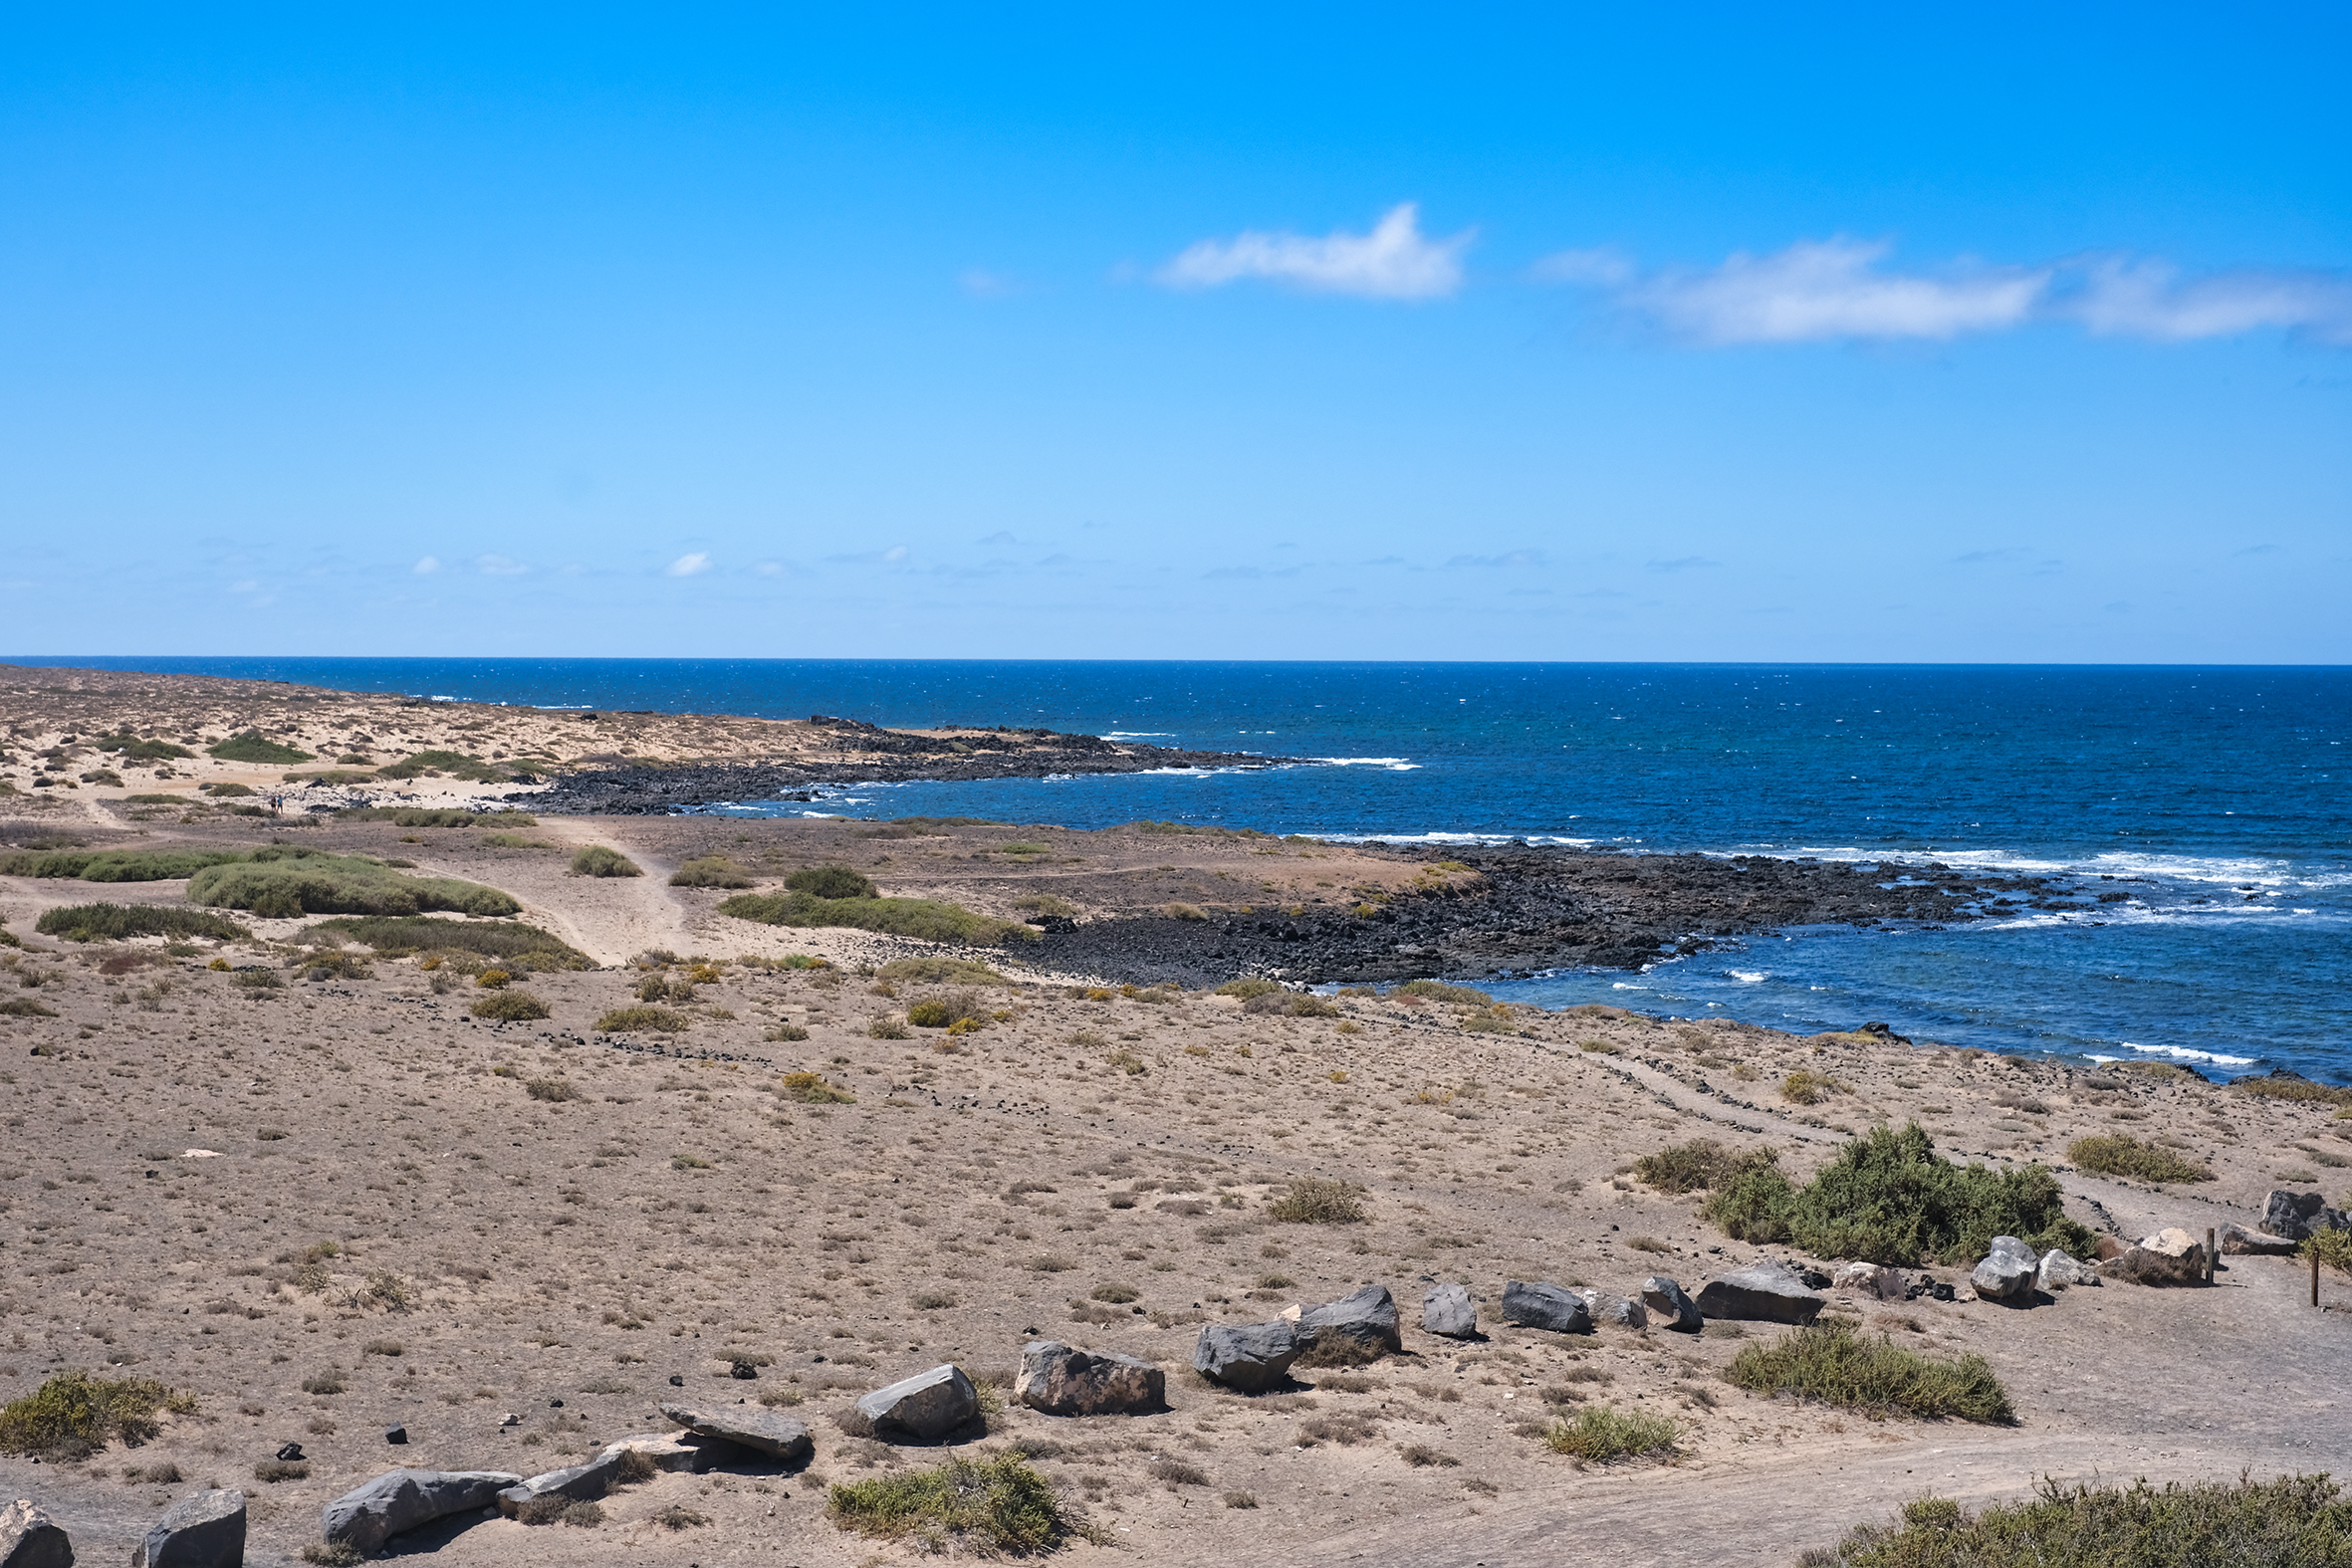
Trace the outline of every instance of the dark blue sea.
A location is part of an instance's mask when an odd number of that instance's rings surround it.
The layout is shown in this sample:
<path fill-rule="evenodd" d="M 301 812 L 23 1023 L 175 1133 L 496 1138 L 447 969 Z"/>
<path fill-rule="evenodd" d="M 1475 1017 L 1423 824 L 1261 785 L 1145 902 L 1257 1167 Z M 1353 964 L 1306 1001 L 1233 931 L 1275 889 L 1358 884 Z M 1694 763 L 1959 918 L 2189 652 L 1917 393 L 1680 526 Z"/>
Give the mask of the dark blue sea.
<path fill-rule="evenodd" d="M 44 658 L 18 661 L 182 671 L 510 704 L 855 718 L 890 726 L 1033 724 L 1196 748 L 1322 760 L 1316 768 L 852 787 L 817 804 L 742 801 L 723 808 L 746 813 L 960 814 L 1090 827 L 1146 817 L 1401 843 L 1514 838 L 1627 850 L 1934 859 L 1950 864 L 2131 878 L 2144 909 L 1994 921 L 1939 930 L 1793 931 L 1635 973 L 1563 971 L 1494 985 L 1499 994 L 1551 1006 L 1598 1000 L 1678 1015 L 1722 1014 L 1802 1031 L 1882 1018 L 1917 1038 L 2093 1058 L 2169 1057 L 2221 1076 L 2284 1065 L 2340 1082 L 2352 1073 L 2352 669 L 1014 662 Z"/>

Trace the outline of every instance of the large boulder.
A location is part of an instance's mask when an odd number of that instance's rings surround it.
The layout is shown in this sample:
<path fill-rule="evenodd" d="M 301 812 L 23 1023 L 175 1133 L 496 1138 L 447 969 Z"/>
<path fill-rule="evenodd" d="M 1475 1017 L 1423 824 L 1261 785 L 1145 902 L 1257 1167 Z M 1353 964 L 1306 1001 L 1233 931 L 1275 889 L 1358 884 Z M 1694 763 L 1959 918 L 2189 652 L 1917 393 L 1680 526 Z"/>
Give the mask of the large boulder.
<path fill-rule="evenodd" d="M 1589 1304 L 1575 1292 L 1551 1283 L 1509 1280 L 1501 1303 L 1500 1314 L 1505 1320 L 1521 1326 L 1565 1333 L 1588 1333 L 1592 1326 Z"/>
<path fill-rule="evenodd" d="M 2101 1281 L 2096 1269 L 2090 1264 L 2075 1258 L 2060 1249 L 2053 1248 L 2043 1254 L 2037 1266 L 2034 1281 L 2037 1288 L 2049 1292 L 2078 1285 L 2098 1286 Z"/>
<path fill-rule="evenodd" d="M 1640 1330 L 1648 1328 L 1648 1314 L 1641 1301 L 1603 1294 L 1593 1289 L 1581 1289 L 1577 1292 L 1584 1300 L 1593 1323 Z"/>
<path fill-rule="evenodd" d="M 419 1527 L 447 1515 L 490 1506 L 502 1489 L 519 1483 L 523 1477 L 507 1472 L 453 1472 L 408 1468 L 384 1473 L 327 1504 L 322 1511 L 322 1535 L 328 1543 L 352 1546 L 363 1556 L 373 1556 L 390 1537 Z"/>
<path fill-rule="evenodd" d="M 980 1416 L 977 1389 L 961 1369 L 949 1363 L 863 1395 L 855 1404 L 856 1412 L 878 1437 L 899 1437 L 928 1442 L 938 1440 Z"/>
<path fill-rule="evenodd" d="M 559 1495 L 575 1501 L 593 1501 L 607 1495 L 618 1478 L 625 1449 L 610 1447 L 583 1463 L 528 1477 L 497 1492 L 495 1506 L 508 1517 L 516 1517 L 525 1505 L 542 1496 Z"/>
<path fill-rule="evenodd" d="M 1252 1325 L 1205 1325 L 1197 1339 L 1193 1367 L 1205 1377 L 1245 1393 L 1257 1393 L 1282 1381 L 1305 1344 L 1293 1321 L 1280 1320 Z"/>
<path fill-rule="evenodd" d="M 1801 1278 L 1781 1263 L 1766 1259 L 1712 1278 L 1703 1287 L 1696 1302 L 1703 1317 L 1725 1320 L 1765 1321 L 1809 1325 L 1825 1305 L 1823 1297 L 1807 1288 Z"/>
<path fill-rule="evenodd" d="M 1990 1253 L 1972 1271 L 1970 1282 L 1980 1299 L 2000 1300 L 2024 1300 L 2030 1297 L 2037 1268 L 2037 1259 L 2031 1248 L 2018 1237 L 2003 1235 L 1993 1237 Z"/>
<path fill-rule="evenodd" d="M 743 1452 L 734 1443 L 690 1432 L 630 1435 L 607 1445 L 601 1455 L 616 1457 L 625 1453 L 637 1453 L 663 1473 L 702 1473 L 716 1466 L 741 1459 Z"/>
<path fill-rule="evenodd" d="M 1026 1344 L 1014 1390 L 1018 1402 L 1049 1415 L 1097 1415 L 1159 1410 L 1165 1405 L 1165 1373 L 1156 1365 L 1122 1354 L 1092 1354 L 1058 1341 L 1044 1339 Z"/>
<path fill-rule="evenodd" d="M 0 1568 L 71 1568 L 75 1560 L 68 1533 L 32 1501 L 20 1499 L 0 1508 Z"/>
<path fill-rule="evenodd" d="M 692 1407 L 666 1402 L 658 1407 L 663 1417 L 700 1436 L 738 1445 L 789 1464 L 804 1462 L 813 1456 L 813 1441 L 805 1423 L 759 1406 L 745 1405 L 709 1407 Z"/>
<path fill-rule="evenodd" d="M 204 1489 L 171 1505 L 151 1526 L 133 1555 L 132 1568 L 242 1568 L 247 1534 L 247 1511 L 244 1493 L 234 1488 Z"/>
<path fill-rule="evenodd" d="M 2100 1266 L 2102 1271 L 2110 1276 L 2150 1285 L 2188 1285 L 2205 1283 L 2207 1260 L 2206 1246 L 2189 1232 L 2179 1228 L 2167 1228 L 2125 1249 L 2118 1257 Z"/>
<path fill-rule="evenodd" d="M 1851 1261 L 1839 1267 L 1831 1277 L 1830 1288 L 1855 1295 L 1869 1297 L 1883 1301 L 1900 1301 L 1908 1298 L 1910 1286 L 1899 1269 L 1864 1261 Z"/>
<path fill-rule="evenodd" d="M 1648 1311 L 1662 1319 L 1664 1328 L 1695 1334 L 1703 1329 L 1703 1313 L 1674 1278 L 1666 1276 L 1648 1276 L 1641 1285 L 1641 1298 Z"/>
<path fill-rule="evenodd" d="M 2298 1250 L 2300 1243 L 2292 1239 L 2233 1223 L 2223 1229 L 2219 1240 L 2220 1250 L 2226 1255 L 2291 1255 Z"/>
<path fill-rule="evenodd" d="M 2328 1206 L 2320 1193 L 2299 1193 L 2287 1190 L 2273 1190 L 2267 1195 L 2263 1231 L 2293 1242 L 2300 1242 L 2321 1230 L 2352 1230 L 2352 1221 L 2343 1213 Z"/>
<path fill-rule="evenodd" d="M 1307 1349 L 1322 1346 L 1326 1352 L 1336 1350 L 1354 1359 L 1367 1360 L 1402 1350 L 1398 1311 L 1388 1288 L 1370 1283 L 1342 1298 L 1303 1310 L 1297 1320 L 1300 1337 Z"/>
<path fill-rule="evenodd" d="M 1421 1327 L 1424 1331 L 1439 1336 L 1458 1339 L 1473 1338 L 1477 1332 L 1476 1308 L 1466 1287 L 1459 1283 L 1440 1283 L 1425 1292 L 1422 1305 Z"/>

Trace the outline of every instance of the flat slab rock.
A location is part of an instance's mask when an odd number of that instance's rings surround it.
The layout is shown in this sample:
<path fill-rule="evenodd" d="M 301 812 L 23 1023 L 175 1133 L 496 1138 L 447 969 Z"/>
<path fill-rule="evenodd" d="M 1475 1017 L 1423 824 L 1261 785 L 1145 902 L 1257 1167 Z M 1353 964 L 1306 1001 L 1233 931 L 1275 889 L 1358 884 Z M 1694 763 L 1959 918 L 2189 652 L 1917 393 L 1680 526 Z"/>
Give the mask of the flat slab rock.
<path fill-rule="evenodd" d="M 926 1442 L 938 1440 L 978 1417 L 980 1410 L 977 1390 L 961 1370 L 949 1363 L 869 1393 L 857 1400 L 855 1408 L 877 1437 L 904 1437 Z"/>
<path fill-rule="evenodd" d="M 1722 1320 L 1764 1321 L 1810 1325 L 1825 1305 L 1825 1298 L 1806 1287 L 1802 1279 L 1786 1267 L 1769 1259 L 1711 1278 L 1698 1294 L 1697 1305 L 1704 1317 Z"/>
<path fill-rule="evenodd" d="M 1592 1327 L 1590 1307 L 1584 1298 L 1573 1291 L 1552 1283 L 1510 1280 L 1506 1285 L 1499 1313 L 1505 1320 L 1522 1326 L 1565 1333 L 1589 1333 Z"/>
<path fill-rule="evenodd" d="M 1294 1322 L 1280 1318 L 1272 1322 L 1244 1325 L 1204 1325 L 1196 1342 L 1192 1366 L 1205 1377 L 1245 1393 L 1256 1393 L 1281 1382 L 1305 1344 Z"/>
<path fill-rule="evenodd" d="M 658 1407 L 663 1417 L 700 1436 L 728 1442 L 788 1463 L 804 1462 L 814 1456 L 813 1441 L 805 1423 L 760 1406 L 748 1405 L 700 1407 L 666 1403 Z"/>
<path fill-rule="evenodd" d="M 1648 1326 L 1648 1312 L 1641 1301 L 1607 1295 L 1592 1289 L 1581 1289 L 1577 1292 L 1585 1301 L 1593 1323 L 1642 1330 Z"/>
<path fill-rule="evenodd" d="M 245 1495 L 235 1488 L 201 1490 L 169 1507 L 150 1527 L 132 1559 L 132 1568 L 242 1568 L 247 1536 L 247 1511 Z"/>
<path fill-rule="evenodd" d="M 2234 1223 L 2223 1229 L 2219 1241 L 2221 1252 L 2231 1255 L 2290 1255 L 2297 1251 L 2300 1243 L 2290 1238 L 2255 1230 Z"/>
<path fill-rule="evenodd" d="M 1165 1406 L 1165 1372 L 1154 1364 L 1118 1353 L 1093 1354 L 1053 1339 L 1026 1344 L 1014 1391 L 1017 1401 L 1050 1416 L 1120 1414 L 1157 1410 Z"/>
<path fill-rule="evenodd" d="M 390 1538 L 453 1513 L 475 1510 L 491 1505 L 502 1489 L 520 1483 L 523 1477 L 509 1472 L 451 1472 L 406 1467 L 382 1474 L 327 1504 L 321 1514 L 322 1536 L 328 1543 L 348 1545 L 370 1557 Z"/>
<path fill-rule="evenodd" d="M 0 1568 L 72 1568 L 75 1558 L 67 1531 L 32 1501 L 20 1499 L 0 1508 Z"/>

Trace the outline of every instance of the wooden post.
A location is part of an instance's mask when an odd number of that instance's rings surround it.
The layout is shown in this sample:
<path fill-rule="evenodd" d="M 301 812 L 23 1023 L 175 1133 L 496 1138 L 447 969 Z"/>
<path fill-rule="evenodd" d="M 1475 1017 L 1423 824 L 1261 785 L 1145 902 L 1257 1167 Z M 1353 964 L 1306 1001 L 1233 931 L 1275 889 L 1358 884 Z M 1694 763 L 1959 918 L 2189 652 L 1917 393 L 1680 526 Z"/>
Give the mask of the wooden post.
<path fill-rule="evenodd" d="M 2205 1271 L 2205 1283 L 2214 1284 L 2217 1266 L 2216 1229 L 2208 1228 L 2206 1241 L 2207 1255 Z"/>
<path fill-rule="evenodd" d="M 2311 1252 L 2310 1302 L 2316 1308 L 2319 1304 L 2319 1257 L 2316 1248 Z"/>

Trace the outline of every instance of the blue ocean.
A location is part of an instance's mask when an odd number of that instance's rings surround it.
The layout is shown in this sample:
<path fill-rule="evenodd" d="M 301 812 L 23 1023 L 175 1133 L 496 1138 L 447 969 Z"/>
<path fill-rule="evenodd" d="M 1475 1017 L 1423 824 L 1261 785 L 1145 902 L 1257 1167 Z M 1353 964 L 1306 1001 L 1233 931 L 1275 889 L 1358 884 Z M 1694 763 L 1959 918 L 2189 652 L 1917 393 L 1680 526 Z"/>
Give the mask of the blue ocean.
<path fill-rule="evenodd" d="M 2168 1058 L 2223 1076 L 2282 1065 L 2340 1082 L 2352 1073 L 2352 669 L 2200 668 L 211 658 L 42 658 L 17 661 L 170 670 L 498 703 L 863 719 L 887 726 L 1030 725 L 1323 763 L 1309 768 L 842 788 L 819 803 L 743 801 L 716 808 L 740 813 L 958 814 L 1092 827 L 1146 817 L 1398 843 L 1522 839 L 1626 850 L 1935 859 L 1948 864 L 2129 878 L 2142 909 L 1998 920 L 1937 930 L 1797 930 L 1634 972 L 1566 970 L 1510 979 L 1489 989 L 1547 1007 L 1598 1000 L 1673 1015 L 1721 1014 L 1803 1032 L 1881 1018 L 1915 1038 L 2092 1059 Z"/>

